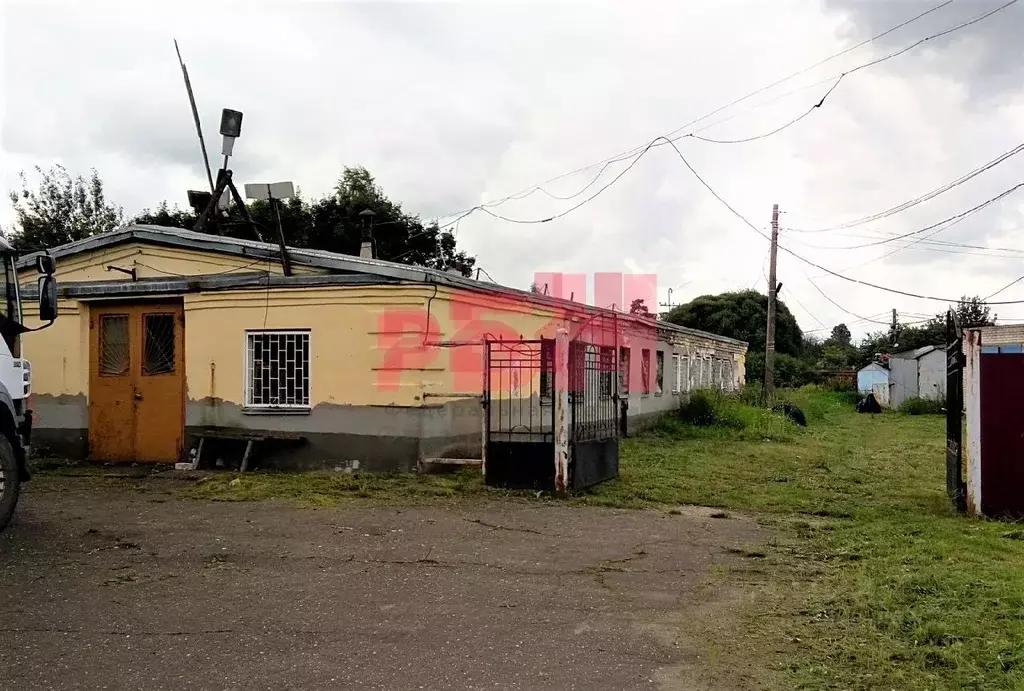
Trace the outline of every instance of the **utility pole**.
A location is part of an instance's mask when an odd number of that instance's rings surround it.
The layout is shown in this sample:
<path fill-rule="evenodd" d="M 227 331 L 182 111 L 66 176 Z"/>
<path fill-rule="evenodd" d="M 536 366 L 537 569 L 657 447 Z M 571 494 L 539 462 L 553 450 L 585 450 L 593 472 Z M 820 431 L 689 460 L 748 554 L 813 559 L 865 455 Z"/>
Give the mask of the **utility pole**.
<path fill-rule="evenodd" d="M 898 323 L 897 318 L 897 311 L 894 307 L 892 310 L 892 316 L 890 338 L 890 343 L 892 348 L 894 348 L 897 340 Z"/>
<path fill-rule="evenodd" d="M 764 388 L 763 393 L 766 405 L 770 405 L 774 399 L 774 389 L 775 324 L 776 318 L 777 286 L 777 277 L 776 273 L 779 224 L 779 206 L 775 203 L 772 214 L 772 227 L 768 286 L 769 290 L 767 316 L 765 356 Z"/>
<path fill-rule="evenodd" d="M 668 292 L 668 303 L 659 303 L 659 306 L 666 307 L 670 310 L 673 308 L 672 295 L 673 289 L 669 287 Z"/>

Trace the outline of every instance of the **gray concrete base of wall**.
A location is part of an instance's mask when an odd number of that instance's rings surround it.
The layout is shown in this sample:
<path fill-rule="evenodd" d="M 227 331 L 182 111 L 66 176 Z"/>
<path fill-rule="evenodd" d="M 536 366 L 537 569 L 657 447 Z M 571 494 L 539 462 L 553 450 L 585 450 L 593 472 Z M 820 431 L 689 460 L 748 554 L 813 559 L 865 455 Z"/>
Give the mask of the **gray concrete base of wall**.
<path fill-rule="evenodd" d="M 481 459 L 481 407 L 478 400 L 467 399 L 436 406 L 411 407 L 318 405 L 305 414 L 267 414 L 244 410 L 236 404 L 215 399 L 187 402 L 183 457 L 188 458 L 205 430 L 266 436 L 266 441 L 255 442 L 251 467 L 279 469 L 332 469 L 340 471 L 416 471 L 424 458 Z M 85 397 L 37 397 L 34 404 L 43 424 L 33 429 L 33 456 L 38 457 L 61 457 L 76 460 L 88 458 L 88 411 Z M 245 449 L 244 441 L 209 438 L 204 445 L 202 465 L 210 468 L 219 458 L 226 467 L 237 466 Z M 652 426 L 666 411 L 629 415 L 628 434 L 634 435 Z"/>

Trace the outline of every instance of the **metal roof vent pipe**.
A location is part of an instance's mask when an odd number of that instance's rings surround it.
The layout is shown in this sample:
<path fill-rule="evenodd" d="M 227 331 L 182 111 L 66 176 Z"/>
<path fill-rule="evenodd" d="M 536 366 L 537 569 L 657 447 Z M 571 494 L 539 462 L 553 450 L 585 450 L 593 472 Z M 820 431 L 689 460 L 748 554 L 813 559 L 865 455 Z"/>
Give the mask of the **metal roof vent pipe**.
<path fill-rule="evenodd" d="M 375 214 L 371 209 L 365 209 L 358 214 L 362 222 L 362 237 L 359 258 L 376 259 L 375 244 L 373 236 L 373 218 Z"/>

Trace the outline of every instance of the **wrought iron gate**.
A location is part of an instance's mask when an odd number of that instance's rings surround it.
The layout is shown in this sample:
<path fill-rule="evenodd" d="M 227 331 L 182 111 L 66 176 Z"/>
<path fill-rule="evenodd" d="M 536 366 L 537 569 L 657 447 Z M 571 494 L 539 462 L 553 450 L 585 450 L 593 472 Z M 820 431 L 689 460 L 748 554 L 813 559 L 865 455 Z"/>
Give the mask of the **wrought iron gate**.
<path fill-rule="evenodd" d="M 515 489 L 551 489 L 554 485 L 555 470 L 554 455 L 554 340 L 543 339 L 530 341 L 486 341 L 483 392 L 485 431 L 484 468 L 485 484 Z"/>
<path fill-rule="evenodd" d="M 951 310 L 947 313 L 946 384 L 946 465 L 947 493 L 957 510 L 962 512 L 966 510 L 966 488 L 963 476 L 963 456 L 962 451 L 964 395 L 963 390 L 964 371 L 963 336 L 955 311 Z"/>
<path fill-rule="evenodd" d="M 485 341 L 483 401 L 484 409 L 484 478 L 487 485 L 516 489 L 554 490 L 556 486 L 556 401 L 555 370 L 556 340 L 543 339 L 528 341 Z M 566 390 L 568 406 L 562 424 L 567 433 L 569 447 L 567 488 L 581 489 L 615 477 L 618 473 L 618 371 L 616 349 L 578 341 L 566 341 L 568 366 Z"/>
<path fill-rule="evenodd" d="M 618 476 L 618 378 L 617 349 L 610 346 L 600 346 L 576 340 L 570 342 L 569 358 L 570 448 L 569 479 L 568 485 L 574 489 L 581 489 Z"/>

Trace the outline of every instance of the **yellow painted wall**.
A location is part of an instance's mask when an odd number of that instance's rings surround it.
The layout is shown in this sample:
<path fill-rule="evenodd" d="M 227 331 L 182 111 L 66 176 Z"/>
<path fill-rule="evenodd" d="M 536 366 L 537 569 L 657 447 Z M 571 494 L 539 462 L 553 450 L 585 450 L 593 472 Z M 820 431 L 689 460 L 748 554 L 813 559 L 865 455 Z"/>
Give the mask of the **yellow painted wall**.
<path fill-rule="evenodd" d="M 434 343 L 453 340 L 480 341 L 485 331 L 496 332 L 501 328 L 528 339 L 555 333 L 554 312 L 506 302 L 496 306 L 493 298 L 462 291 L 421 286 L 376 286 L 286 289 L 236 291 L 185 295 L 187 377 L 189 399 L 216 398 L 244 404 L 244 349 L 246 329 L 310 329 L 310 404 L 422 406 L 425 392 L 434 404 L 454 393 L 476 393 L 480 390 L 481 346 L 439 347 Z M 432 329 L 424 348 L 428 302 Z"/>
<path fill-rule="evenodd" d="M 108 271 L 106 267 L 112 265 L 127 269 L 135 268 L 139 278 L 169 278 L 210 274 L 224 274 L 268 271 L 275 274 L 282 274 L 280 262 L 263 259 L 257 260 L 224 254 L 167 247 L 139 242 L 130 242 L 125 244 L 89 252 L 58 260 L 56 274 L 58 281 L 75 282 L 108 281 L 119 281 L 130 280 L 126 274 L 115 271 Z M 33 266 L 18 273 L 23 285 L 37 281 L 37 274 Z M 328 273 L 323 269 L 300 266 L 294 266 L 294 274 Z"/>
<path fill-rule="evenodd" d="M 88 390 L 89 338 L 89 309 L 87 304 L 71 301 L 59 301 L 58 306 L 59 317 L 53 325 L 41 331 L 23 334 L 22 355 L 32 363 L 32 390 L 34 394 L 56 395 L 85 395 Z M 26 325 L 30 327 L 39 326 L 37 306 L 29 303 L 22 306 Z"/>
<path fill-rule="evenodd" d="M 507 339 L 553 337 L 559 326 L 578 327 L 579 321 L 566 323 L 556 307 L 454 289 L 420 285 L 342 286 L 192 293 L 184 295 L 186 383 L 188 400 L 214 398 L 244 405 L 244 354 L 246 329 L 310 329 L 310 404 L 413 406 L 445 402 L 459 394 L 477 394 L 481 387 L 483 337 Z M 33 391 L 41 395 L 83 394 L 88 392 L 89 335 L 89 303 L 60 302 L 60 315 L 53 328 L 25 335 L 25 354 L 33 363 Z M 25 305 L 28 325 L 38 324 L 32 305 Z M 423 332 L 428 309 L 432 328 L 428 336 Z M 453 341 L 476 344 L 440 348 Z"/>
<path fill-rule="evenodd" d="M 377 347 L 379 314 L 422 310 L 429 291 L 422 287 L 381 286 L 254 290 L 189 294 L 185 296 L 186 344 L 186 375 L 189 400 L 216 398 L 244 404 L 244 361 L 245 331 L 251 329 L 310 329 L 310 403 L 314 406 L 321 403 L 363 405 L 418 405 L 424 371 L 403 372 L 396 390 L 381 390 L 376 384 L 382 358 Z"/>

